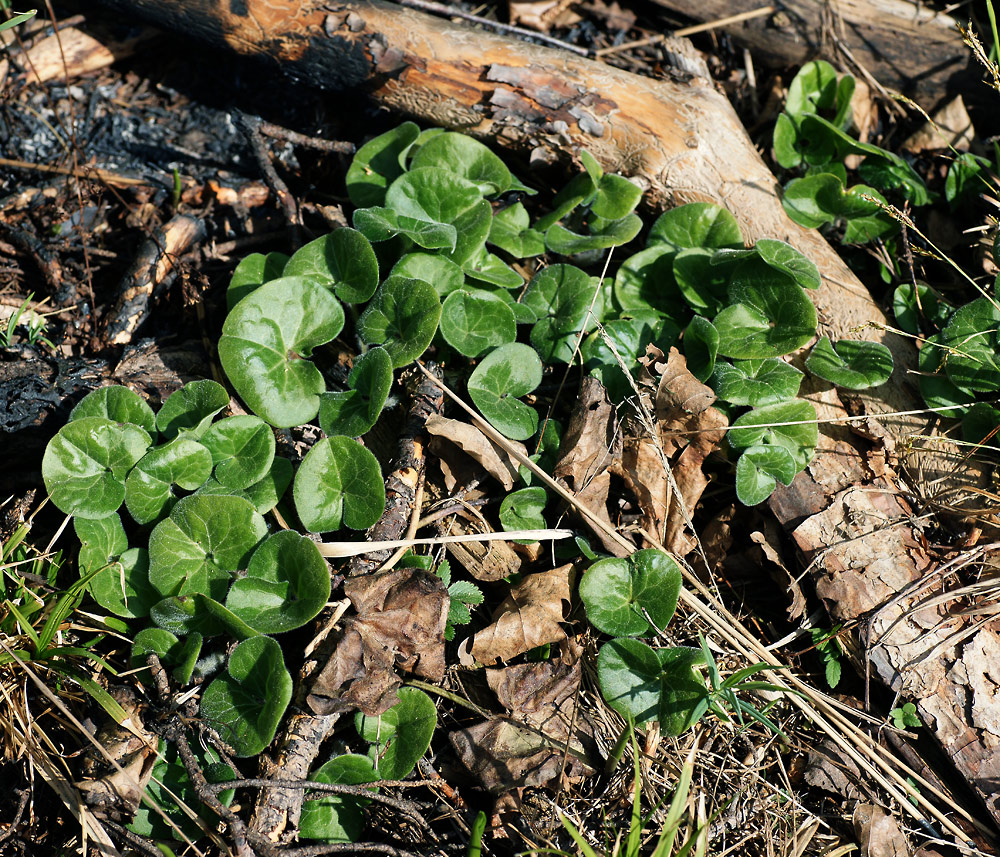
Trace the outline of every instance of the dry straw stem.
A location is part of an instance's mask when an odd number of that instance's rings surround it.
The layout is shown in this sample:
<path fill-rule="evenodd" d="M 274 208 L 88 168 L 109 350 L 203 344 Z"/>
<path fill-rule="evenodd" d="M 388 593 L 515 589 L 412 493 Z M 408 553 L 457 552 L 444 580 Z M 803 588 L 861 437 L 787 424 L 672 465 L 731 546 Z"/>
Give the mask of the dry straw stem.
<path fill-rule="evenodd" d="M 856 764 L 895 800 L 900 808 L 922 825 L 932 818 L 954 839 L 954 843 L 963 854 L 975 855 L 984 853 L 969 844 L 963 831 L 928 795 L 933 797 L 988 836 L 990 832 L 966 810 L 874 741 L 839 711 L 834 701 L 789 670 L 734 616 L 721 603 L 682 563 L 685 579 L 697 594 L 685 588 L 681 589 L 681 600 L 707 623 L 725 641 L 750 662 L 764 662 L 776 669 L 768 679 L 787 693 L 787 699 L 799 708 L 815 726 L 830 736 Z M 627 554 L 634 553 L 636 547 L 577 500 L 573 494 L 514 447 L 480 415 L 446 386 L 438 380 L 418 361 L 416 365 L 462 409 L 487 436 L 578 512 L 592 528 L 615 543 Z"/>

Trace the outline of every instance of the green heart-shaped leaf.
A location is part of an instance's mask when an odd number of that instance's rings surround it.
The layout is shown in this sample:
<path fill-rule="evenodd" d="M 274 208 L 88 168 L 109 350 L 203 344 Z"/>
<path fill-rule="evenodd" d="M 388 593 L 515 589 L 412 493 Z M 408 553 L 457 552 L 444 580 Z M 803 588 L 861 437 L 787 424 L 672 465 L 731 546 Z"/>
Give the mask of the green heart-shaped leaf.
<path fill-rule="evenodd" d="M 476 357 L 490 348 L 512 342 L 516 339 L 516 324 L 513 312 L 503 300 L 487 292 L 459 290 L 450 294 L 443 303 L 440 326 L 443 338 L 454 348 L 462 354 L 471 357 Z"/>
<path fill-rule="evenodd" d="M 397 214 L 390 208 L 373 207 L 355 210 L 352 216 L 354 227 L 371 242 L 382 242 L 399 235 L 405 236 L 424 249 L 445 249 L 451 251 L 455 248 L 458 234 L 455 226 L 451 224 L 433 222 Z"/>
<path fill-rule="evenodd" d="M 349 390 L 322 394 L 319 415 L 320 426 L 327 436 L 342 435 L 350 437 L 359 437 L 371 429 L 385 405 L 393 380 L 392 361 L 386 349 L 376 346 L 358 357 L 348 377 Z"/>
<path fill-rule="evenodd" d="M 948 353 L 944 366 L 950 381 L 960 389 L 970 393 L 994 392 L 1000 389 L 1000 351 L 998 347 L 1000 320 L 1000 312 L 994 300 L 983 296 L 958 309 L 953 315 L 939 337 L 940 344 Z"/>
<path fill-rule="evenodd" d="M 614 286 L 615 301 L 622 310 L 628 312 L 647 312 L 651 310 L 664 313 L 677 322 L 682 322 L 690 313 L 673 275 L 673 262 L 677 251 L 670 245 L 658 244 L 636 253 L 623 262 L 616 275 Z"/>
<path fill-rule="evenodd" d="M 796 117 L 808 113 L 816 113 L 822 110 L 832 110 L 837 104 L 837 73 L 831 64 L 823 60 L 816 60 L 804 64 L 790 83 L 785 108 L 786 113 Z"/>
<path fill-rule="evenodd" d="M 98 388 L 86 395 L 70 412 L 69 422 L 86 417 L 99 417 L 115 422 L 132 424 L 144 429 L 155 441 L 157 434 L 155 417 L 151 408 L 143 399 L 127 387 L 115 385 Z"/>
<path fill-rule="evenodd" d="M 671 647 L 657 652 L 661 667 L 658 719 L 662 733 L 674 737 L 680 736 L 694 725 L 708 708 L 709 694 L 705 681 L 693 667 L 704 663 L 704 653 L 699 649 L 684 647 Z"/>
<path fill-rule="evenodd" d="M 642 191 L 638 186 L 623 176 L 612 174 L 602 175 L 598 182 L 597 193 L 591 207 L 592 213 L 606 220 L 619 220 L 630 214 L 636 207 L 641 199 Z"/>
<path fill-rule="evenodd" d="M 527 211 L 521 202 L 517 202 L 495 213 L 487 241 L 518 259 L 541 255 L 545 250 L 544 235 L 536 229 L 530 228 L 530 219 Z"/>
<path fill-rule="evenodd" d="M 603 695 L 609 707 L 637 725 L 655 720 L 659 717 L 661 686 L 661 664 L 656 652 L 646 644 L 634 639 L 616 637 L 603 645 L 598 652 L 597 665 L 598 681 Z"/>
<path fill-rule="evenodd" d="M 384 485 L 378 462 L 369 450 L 347 437 L 324 438 L 314 444 L 303 460 L 295 477 L 293 488 L 294 503 L 300 519 L 308 531 L 317 533 L 336 531 L 343 525 L 358 530 L 368 529 L 381 517 L 385 507 Z"/>
<path fill-rule="evenodd" d="M 281 277 L 289 258 L 285 253 L 272 252 L 267 254 L 256 253 L 251 254 L 240 261 L 234 270 L 226 294 L 227 308 L 231 310 L 240 300 L 265 283 Z"/>
<path fill-rule="evenodd" d="M 275 453 L 275 439 L 272 429 L 258 417 L 250 415 L 239 415 L 215 422 L 201 438 L 201 443 L 210 451 L 216 480 L 225 486 L 236 489 L 244 489 L 263 479 L 270 469 Z"/>
<path fill-rule="evenodd" d="M 390 780 L 401 779 L 409 775 L 429 747 L 437 721 L 434 703 L 427 694 L 417 688 L 403 687 L 398 691 L 399 701 L 384 713 L 376 716 L 356 715 L 355 726 L 363 739 L 373 744 L 369 752 L 380 778 Z"/>
<path fill-rule="evenodd" d="M 743 247 L 743 238 L 738 224 L 730 211 L 711 203 L 688 203 L 667 211 L 660 215 L 651 228 L 646 246 L 663 245 L 675 251 L 687 248 L 706 248 Z"/>
<path fill-rule="evenodd" d="M 390 278 L 398 277 L 422 280 L 433 285 L 439 296 L 443 298 L 452 292 L 463 287 L 465 280 L 465 274 L 460 266 L 443 256 L 437 254 L 414 252 L 402 256 L 391 270 Z"/>
<path fill-rule="evenodd" d="M 921 395 L 928 407 L 947 419 L 960 418 L 973 403 L 973 395 L 957 387 L 950 379 L 944 369 L 944 360 L 947 353 L 940 345 L 940 335 L 935 335 L 927 338 L 918 354 L 918 379 Z"/>
<path fill-rule="evenodd" d="M 611 247 L 624 246 L 636 237 L 642 227 L 642 222 L 638 215 L 630 214 L 620 219 L 591 224 L 590 233 L 585 235 L 574 232 L 557 223 L 549 227 L 545 232 L 545 244 L 550 251 L 567 256 L 585 252 L 606 249 Z"/>
<path fill-rule="evenodd" d="M 805 363 L 807 369 L 814 375 L 846 389 L 863 389 L 881 385 L 887 381 L 893 370 L 893 359 L 890 350 L 884 345 L 874 342 L 850 340 L 840 340 L 834 347 L 828 337 L 823 336 L 813 348 Z"/>
<path fill-rule="evenodd" d="M 719 347 L 720 337 L 719 332 L 713 324 L 701 316 L 695 316 L 689 324 L 684 333 L 684 351 L 687 362 L 687 368 L 696 379 L 703 382 L 707 381 L 714 370 Z"/>
<path fill-rule="evenodd" d="M 208 495 L 228 495 L 241 497 L 249 501 L 260 514 L 264 514 L 274 508 L 285 492 L 292 480 L 293 470 L 290 460 L 280 457 L 275 457 L 267 474 L 259 481 L 243 489 L 234 489 L 223 485 L 213 477 L 198 489 L 196 493 Z"/>
<path fill-rule="evenodd" d="M 674 280 L 687 303 L 696 313 L 715 316 L 727 303 L 727 288 L 733 267 L 712 264 L 714 251 L 707 248 L 688 248 L 680 251 L 674 256 L 673 265 Z"/>
<path fill-rule="evenodd" d="M 797 470 L 803 469 L 813 458 L 818 437 L 818 429 L 815 409 L 811 403 L 800 400 L 760 407 L 744 414 L 733 423 L 728 433 L 728 438 L 731 448 L 738 450 L 760 445 L 785 447 L 794 458 Z"/>
<path fill-rule="evenodd" d="M 221 384 L 210 380 L 197 380 L 188 383 L 170 395 L 161 407 L 156 416 L 157 427 L 165 440 L 170 440 L 184 434 L 196 440 L 203 434 L 217 414 L 229 404 L 229 394 Z"/>
<path fill-rule="evenodd" d="M 421 280 L 404 278 L 390 277 L 382 284 L 358 321 L 358 329 L 365 343 L 383 345 L 390 357 L 394 368 L 405 366 L 419 357 L 430 344 L 437 329 L 441 314 L 441 302 L 433 286 Z"/>
<path fill-rule="evenodd" d="M 409 171 L 396 179 L 386 192 L 386 207 L 392 209 L 398 216 L 409 217 L 426 222 L 452 224 L 464 213 L 482 200 L 482 193 L 476 185 L 445 169 L 434 167 L 421 167 Z"/>
<path fill-rule="evenodd" d="M 253 551 L 267 533 L 267 525 L 248 500 L 233 496 L 192 495 L 177 502 L 169 516 L 154 527 L 149 540 L 150 566 L 150 583 L 165 596 L 201 593 L 219 600 L 224 598 L 232 574 L 246 566 Z"/>
<path fill-rule="evenodd" d="M 160 598 L 148 581 L 148 552 L 142 548 L 129 548 L 127 538 L 119 516 L 115 514 L 98 520 L 74 519 L 74 528 L 81 543 L 79 562 L 82 575 L 97 572 L 90 580 L 88 585 L 93 598 L 105 609 L 124 618 L 139 618 L 148 615 L 150 607 Z"/>
<path fill-rule="evenodd" d="M 304 276 L 333 288 L 338 298 L 349 304 L 365 302 L 375 293 L 379 280 L 378 260 L 369 240 L 357 230 L 342 227 L 325 236 L 316 239 L 299 248 L 288 262 L 283 271 L 283 277 Z"/>
<path fill-rule="evenodd" d="M 944 302 L 930 286 L 919 281 L 915 286 L 909 283 L 901 284 L 895 291 L 893 297 L 893 312 L 898 326 L 908 333 L 919 335 L 926 329 L 944 328 L 952 309 Z"/>
<path fill-rule="evenodd" d="M 746 506 L 754 506 L 766 500 L 776 487 L 776 479 L 789 486 L 797 471 L 796 463 L 790 451 L 782 446 L 769 446 L 757 445 L 745 449 L 737 462 L 736 477 L 736 490 L 738 499 Z"/>
<path fill-rule="evenodd" d="M 792 399 L 797 395 L 803 374 L 793 366 L 776 358 L 737 361 L 733 364 L 717 363 L 710 383 L 721 400 L 737 405 L 755 407 L 774 404 Z"/>
<path fill-rule="evenodd" d="M 547 528 L 543 513 L 547 502 L 547 496 L 544 488 L 535 486 L 521 489 L 505 496 L 501 503 L 499 511 L 499 518 L 504 529 L 508 531 Z M 517 540 L 521 543 L 532 543 L 525 540 Z"/>
<path fill-rule="evenodd" d="M 489 353 L 477 366 L 468 381 L 468 392 L 474 403 L 494 427 L 511 439 L 524 440 L 532 436 L 538 428 L 538 414 L 534 409 L 522 402 L 518 398 L 534 390 L 542 380 L 542 364 L 536 352 L 528 346 L 520 343 L 511 343 L 502 346 Z"/>
<path fill-rule="evenodd" d="M 303 805 L 298 828 L 299 837 L 339 843 L 353 843 L 359 839 L 364 825 L 363 807 L 369 802 L 365 799 L 348 795 L 325 794 L 317 799 L 307 800 Z M 314 782 L 329 784 L 360 785 L 381 780 L 368 756 L 349 754 L 333 758 L 308 776 Z"/>
<path fill-rule="evenodd" d="M 413 122 L 406 122 L 370 140 L 357 151 L 347 172 L 346 181 L 348 195 L 354 205 L 360 207 L 380 205 L 384 202 L 386 189 L 404 170 L 404 158 L 407 151 L 414 143 L 420 134 L 420 128 Z"/>
<path fill-rule="evenodd" d="M 580 581 L 580 597 L 585 606 L 588 620 L 604 633 L 617 636 L 643 636 L 652 632 L 646 613 L 658 629 L 662 630 L 669 622 L 675 610 L 681 587 L 682 577 L 679 567 L 666 553 L 652 549 L 644 549 L 624 558 L 610 558 L 593 563 Z"/>
<path fill-rule="evenodd" d="M 331 583 L 329 570 L 315 543 L 293 531 L 285 530 L 270 536 L 254 552 L 244 577 L 234 581 L 226 601 L 226 607 L 252 628 L 264 634 L 277 634 L 302 626 L 318 614 L 330 596 Z"/>
<path fill-rule="evenodd" d="M 201 714 L 219 733 L 239 757 L 255 756 L 265 749 L 272 739 L 292 696 L 292 679 L 285 667 L 279 645 L 271 637 L 255 636 L 240 642 L 230 657 L 226 675 L 214 680 L 203 693 L 200 709 Z"/>
<path fill-rule="evenodd" d="M 151 443 L 150 435 L 143 429 L 129 423 L 120 423 L 96 416 L 76 419 L 66 424 L 48 443 L 42 461 L 42 474 L 45 486 L 55 506 L 66 514 L 92 519 L 108 517 L 116 512 L 125 499 L 125 483 L 128 473 L 146 452 Z"/>
<path fill-rule="evenodd" d="M 477 186 L 481 193 L 491 196 L 505 192 L 511 186 L 511 173 L 501 159 L 482 143 L 464 134 L 453 132 L 446 132 L 433 137 L 418 150 L 411 164 L 411 170 L 427 167 L 436 167 L 456 175 Z"/>
<path fill-rule="evenodd" d="M 285 277 L 265 284 L 241 301 L 226 318 L 218 348 L 220 360 L 230 382 L 253 412 L 274 426 L 287 427 L 303 424 L 314 418 L 319 410 L 319 397 L 326 387 L 320 372 L 308 358 L 316 347 L 332 340 L 344 326 L 344 312 L 340 304 L 327 289 L 304 277 Z"/>
<path fill-rule="evenodd" d="M 172 487 L 176 485 L 184 491 L 194 491 L 210 477 L 212 469 L 212 455 L 204 445 L 186 435 L 148 451 L 130 472 L 126 482 L 125 503 L 130 515 L 138 524 L 149 524 L 166 515 L 178 499 Z"/>

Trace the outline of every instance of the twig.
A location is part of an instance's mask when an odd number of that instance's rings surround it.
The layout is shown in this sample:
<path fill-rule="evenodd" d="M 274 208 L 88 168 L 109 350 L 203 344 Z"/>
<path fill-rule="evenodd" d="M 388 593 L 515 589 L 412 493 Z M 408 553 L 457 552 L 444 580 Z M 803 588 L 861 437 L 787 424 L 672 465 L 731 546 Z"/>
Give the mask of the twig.
<path fill-rule="evenodd" d="M 234 122 L 246 139 L 262 173 L 267 184 L 278 198 L 289 226 L 290 239 L 293 249 L 300 247 L 300 228 L 301 224 L 296 200 L 274 168 L 261 134 L 261 121 L 259 117 L 249 115 L 237 110 L 233 114 Z"/>
<path fill-rule="evenodd" d="M 334 843 L 301 847 L 282 852 L 282 857 L 319 857 L 326 854 L 344 853 L 355 854 L 359 852 L 367 852 L 390 855 L 390 857 L 419 857 L 414 853 L 388 844 L 371 842 L 367 843 Z"/>
<path fill-rule="evenodd" d="M 130 846 L 151 857 L 163 857 L 163 852 L 144 837 L 134 833 L 118 823 L 108 819 L 103 819 L 103 825 L 123 840 Z"/>
<path fill-rule="evenodd" d="M 395 0 L 400 5 L 418 9 L 451 18 L 459 18 L 491 28 L 499 32 L 514 34 L 531 39 L 569 51 L 582 56 L 590 56 L 590 51 L 536 31 L 487 19 L 432 0 Z"/>
<path fill-rule="evenodd" d="M 354 144 L 349 142 L 328 140 L 318 137 L 303 134 L 261 119 L 259 123 L 259 132 L 275 139 L 280 139 L 291 143 L 329 153 L 346 154 L 354 154 L 356 148 Z"/>
<path fill-rule="evenodd" d="M 112 185 L 157 187 L 161 186 L 166 182 L 136 178 L 119 173 L 87 165 L 76 168 L 34 163 L 16 159 L 0 158 L 0 167 L 46 173 L 71 176 L 79 179 L 99 181 Z"/>
<path fill-rule="evenodd" d="M 19 824 L 20 824 L 30 796 L 30 791 L 26 789 L 15 789 L 14 793 L 18 796 L 18 806 L 14 816 L 8 828 L 4 831 L 0 833 L 0 845 L 14 835 Z"/>

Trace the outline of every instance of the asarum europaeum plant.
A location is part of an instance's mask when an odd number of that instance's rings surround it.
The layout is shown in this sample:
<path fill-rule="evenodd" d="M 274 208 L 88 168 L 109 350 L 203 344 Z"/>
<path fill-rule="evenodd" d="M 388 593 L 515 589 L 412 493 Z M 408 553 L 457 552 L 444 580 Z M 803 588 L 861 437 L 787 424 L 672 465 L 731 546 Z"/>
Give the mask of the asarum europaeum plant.
<path fill-rule="evenodd" d="M 630 373 L 649 344 L 683 349 L 691 372 L 712 386 L 733 419 L 727 443 L 734 457 L 737 495 L 747 505 L 764 501 L 778 481 L 788 484 L 813 456 L 817 435 L 814 407 L 796 396 L 803 373 L 782 359 L 816 336 L 817 316 L 806 291 L 820 285 L 817 267 L 787 243 L 766 239 L 747 249 L 733 215 L 714 204 L 689 204 L 664 213 L 649 227 L 644 246 L 621 263 L 613 280 L 602 280 L 585 270 L 607 248 L 628 244 L 640 233 L 639 188 L 621 176 L 605 174 L 589 153 L 580 155 L 585 170 L 553 198 L 550 211 L 534 220 L 519 197 L 532 193 L 487 146 L 463 135 L 405 123 L 361 146 L 346 176 L 354 223 L 304 245 L 291 256 L 255 253 L 237 265 L 227 291 L 229 309 L 218 348 L 222 368 L 250 415 L 219 417 L 230 401 L 227 390 L 211 380 L 191 382 L 170 396 L 157 412 L 125 387 L 104 387 L 83 398 L 45 452 L 41 472 L 54 504 L 72 517 L 82 545 L 79 568 L 99 604 L 130 623 L 137 667 L 154 651 L 180 684 L 214 675 L 202 694 L 201 711 L 241 756 L 255 755 L 270 743 L 289 703 L 293 685 L 275 635 L 300 627 L 316 616 L 330 595 L 330 571 L 315 542 L 300 532 L 276 529 L 266 517 L 281 502 L 282 516 L 312 535 L 369 528 L 380 518 L 386 502 L 379 462 L 358 439 L 372 428 L 387 403 L 396 370 L 413 362 L 431 345 L 485 418 L 510 439 L 534 442 L 541 465 L 550 463 L 559 441 L 555 421 L 542 422 L 530 396 L 542 380 L 545 365 L 580 361 L 619 401 L 631 394 Z M 857 388 L 883 383 L 892 369 L 888 353 L 880 344 L 821 340 L 805 363 L 808 371 L 835 384 Z M 335 839 L 356 822 L 360 802 L 331 796 L 310 804 L 303 828 Z M 547 492 L 533 485 L 509 494 L 499 512 L 505 529 L 543 526 Z M 315 422 L 324 432 L 296 466 L 276 454 L 274 430 Z M 325 345 L 344 334 L 357 345 L 358 355 L 342 388 L 329 389 Z M 662 554 L 628 570 L 674 593 L 669 611 L 643 603 L 655 623 L 669 619 L 679 585 Z M 368 782 L 374 773 L 358 758 L 344 757 L 317 773 L 335 782 Z M 453 626 L 468 621 L 469 608 L 482 600 L 477 588 L 451 582 Z M 546 253 L 557 257 L 524 281 L 522 261 Z M 696 655 L 678 655 L 678 663 L 657 661 L 655 672 L 689 670 Z M 216 640 L 238 640 L 226 661 Z M 628 631 L 613 630 L 629 658 Z M 183 779 L 181 769 L 164 769 L 164 779 Z"/>

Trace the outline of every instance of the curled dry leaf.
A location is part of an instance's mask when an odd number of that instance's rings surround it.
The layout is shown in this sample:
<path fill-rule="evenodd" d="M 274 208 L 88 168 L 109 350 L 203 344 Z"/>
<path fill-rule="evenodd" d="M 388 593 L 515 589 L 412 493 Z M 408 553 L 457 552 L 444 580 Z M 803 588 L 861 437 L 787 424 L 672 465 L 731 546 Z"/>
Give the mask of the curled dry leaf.
<path fill-rule="evenodd" d="M 580 393 L 560 445 L 560 454 L 553 470 L 553 476 L 572 490 L 578 501 L 611 527 L 613 526 L 607 507 L 611 473 L 620 468 L 622 449 L 622 440 L 615 415 L 615 410 L 602 384 L 595 378 L 589 376 L 582 379 Z M 621 546 L 597 533 L 604 549 L 618 556 L 623 555 Z"/>
<path fill-rule="evenodd" d="M 487 665 L 500 661 L 507 661 L 529 650 L 548 643 L 557 642 L 566 638 L 566 632 L 561 626 L 565 606 L 570 603 L 573 566 L 569 564 L 553 570 L 529 575 L 513 588 L 494 613 L 493 623 L 462 644 L 459 652 L 468 652 L 478 662 Z"/>
<path fill-rule="evenodd" d="M 643 514 L 643 528 L 658 537 L 668 550 L 683 556 L 691 550 L 693 542 L 684 531 L 685 523 L 680 504 L 691 514 L 709 482 L 702 470 L 703 462 L 722 440 L 728 427 L 727 416 L 712 406 L 716 398 L 714 390 L 699 381 L 688 371 L 685 357 L 672 347 L 665 364 L 658 362 L 655 355 L 648 355 L 646 370 L 661 371 L 654 402 L 658 433 L 656 439 L 645 436 L 626 438 L 619 473 L 636 497 Z M 666 457 L 681 497 L 674 496 L 664 461 Z"/>
<path fill-rule="evenodd" d="M 461 464 L 454 459 L 459 450 L 476 461 L 508 491 L 512 489 L 518 476 L 518 465 L 505 450 L 493 443 L 477 428 L 467 423 L 433 414 L 426 421 L 425 429 L 431 437 L 429 448 L 439 457 L 449 491 L 462 481 L 455 473 L 461 469 Z M 524 445 L 515 441 L 507 441 L 523 455 L 528 455 Z"/>
<path fill-rule="evenodd" d="M 450 599 L 441 578 L 415 569 L 394 569 L 387 572 L 349 579 L 343 586 L 358 615 L 344 619 L 344 628 L 333 655 L 313 682 L 307 701 L 312 712 L 322 715 L 357 708 L 371 716 L 383 713 L 397 701 L 396 689 L 401 685 L 395 666 L 436 682 L 444 676 L 444 634 Z"/>
<path fill-rule="evenodd" d="M 861 803 L 854 809 L 853 823 L 863 857 L 909 857 L 910 851 L 906 839 L 897 822 L 880 807 L 869 803 Z"/>
<path fill-rule="evenodd" d="M 449 738 L 463 764 L 475 775 L 486 790 L 496 794 L 531 786 L 559 787 L 593 773 L 594 769 L 585 759 L 596 757 L 592 726 L 582 706 L 577 704 L 581 673 L 579 645 L 568 638 L 562 646 L 562 657 L 548 661 L 487 670 L 487 681 L 510 716 L 497 716 L 477 725 L 450 733 Z M 516 792 L 507 800 L 517 802 Z"/>

